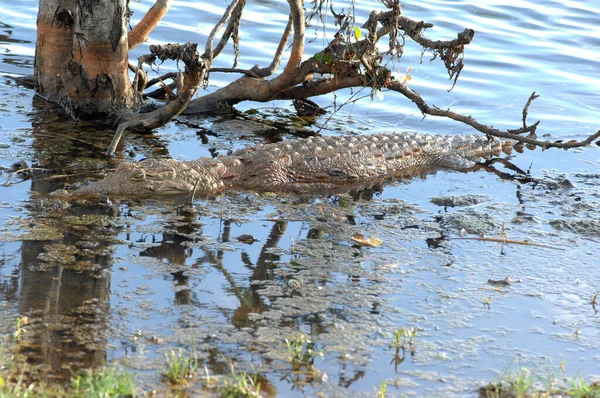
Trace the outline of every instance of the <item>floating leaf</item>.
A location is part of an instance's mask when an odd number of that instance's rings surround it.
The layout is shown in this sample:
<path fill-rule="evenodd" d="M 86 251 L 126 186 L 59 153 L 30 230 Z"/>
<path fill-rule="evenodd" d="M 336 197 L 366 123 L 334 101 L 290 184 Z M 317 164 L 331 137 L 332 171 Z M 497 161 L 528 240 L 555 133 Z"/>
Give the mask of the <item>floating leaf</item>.
<path fill-rule="evenodd" d="M 382 240 L 372 237 L 367 238 L 365 237 L 361 234 L 356 234 L 350 239 L 355 242 L 361 245 L 366 246 L 373 247 L 377 247 L 382 245 Z"/>

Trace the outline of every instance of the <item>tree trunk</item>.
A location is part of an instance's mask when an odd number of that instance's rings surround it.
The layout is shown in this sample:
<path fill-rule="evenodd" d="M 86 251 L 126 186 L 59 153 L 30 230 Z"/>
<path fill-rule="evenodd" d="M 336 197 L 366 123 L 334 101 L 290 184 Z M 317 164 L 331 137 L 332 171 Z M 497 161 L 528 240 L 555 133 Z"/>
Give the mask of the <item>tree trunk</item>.
<path fill-rule="evenodd" d="M 111 122 L 125 110 L 133 107 L 133 94 L 128 75 L 128 46 L 126 24 L 128 7 L 125 0 L 40 0 L 37 28 L 37 40 L 34 71 L 36 90 L 39 95 L 53 102 L 58 103 L 75 118 L 101 119 Z"/>

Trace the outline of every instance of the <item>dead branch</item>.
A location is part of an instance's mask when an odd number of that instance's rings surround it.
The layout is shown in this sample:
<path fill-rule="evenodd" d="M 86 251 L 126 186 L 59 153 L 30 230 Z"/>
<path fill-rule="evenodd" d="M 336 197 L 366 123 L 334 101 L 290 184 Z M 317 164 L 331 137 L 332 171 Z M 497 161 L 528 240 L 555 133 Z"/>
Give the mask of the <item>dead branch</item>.
<path fill-rule="evenodd" d="M 159 99 L 163 99 L 168 96 L 168 91 L 170 90 L 172 91 L 176 89 L 177 84 L 173 81 L 172 83 L 166 84 L 162 83 L 162 86 L 153 91 L 144 94 L 144 97 L 147 98 Z"/>
<path fill-rule="evenodd" d="M 297 74 L 302 58 L 304 51 L 305 30 L 303 0 L 288 0 L 293 29 L 294 34 L 290 53 L 290 57 L 282 73 L 278 76 L 271 80 L 258 79 L 245 76 L 210 94 L 199 98 L 190 103 L 185 113 L 199 113 L 209 111 L 218 108 L 219 104 L 234 104 L 246 100 L 252 100 L 265 102 L 271 100 L 280 92 L 298 83 Z"/>
<path fill-rule="evenodd" d="M 518 129 L 502 131 L 480 123 L 472 117 L 459 114 L 447 109 L 442 109 L 435 107 L 430 107 L 420 95 L 411 89 L 397 82 L 392 82 L 386 86 L 389 89 L 400 93 L 412 100 L 419 109 L 425 115 L 443 116 L 466 124 L 487 135 L 516 141 L 537 146 L 544 149 L 551 148 L 558 148 L 567 149 L 584 146 L 588 145 L 600 137 L 600 130 L 582 141 L 573 140 L 566 142 L 560 140 L 552 142 L 548 140 L 542 141 L 535 138 L 535 134 L 526 137 L 519 135 L 526 133 L 534 133 L 540 121 L 528 126 L 526 122 L 527 110 L 532 101 L 538 97 L 534 92 L 530 97 L 523 111 L 523 127 Z"/>
<path fill-rule="evenodd" d="M 142 19 L 132 30 L 128 32 L 128 49 L 131 50 L 141 43 L 145 41 L 150 32 L 157 26 L 167 12 L 172 1 L 173 0 L 157 0 L 155 4 L 153 5 Z"/>
<path fill-rule="evenodd" d="M 266 77 L 272 75 L 279 66 L 281 61 L 281 57 L 291 34 L 293 21 L 292 20 L 292 15 L 290 15 L 288 21 L 281 38 L 277 49 L 272 62 L 269 67 L 258 69 L 255 70 L 256 74 L 262 77 Z"/>
<path fill-rule="evenodd" d="M 223 34 L 219 42 L 212 52 L 214 52 L 213 59 L 219 55 L 224 48 L 231 37 L 233 36 L 235 57 L 234 62 L 234 67 L 237 66 L 239 39 L 238 35 L 239 25 L 242 13 L 246 3 L 245 0 L 241 0 L 233 10 L 230 17 L 228 25 Z"/>
<path fill-rule="evenodd" d="M 449 74 L 449 78 L 453 80 L 453 88 L 456 83 L 459 76 L 464 66 L 463 58 L 464 52 L 464 46 L 472 42 L 475 32 L 471 29 L 466 29 L 462 32 L 458 34 L 456 39 L 447 41 L 440 40 L 434 41 L 426 38 L 422 36 L 422 31 L 435 25 L 422 21 L 416 21 L 400 15 L 394 4 L 399 2 L 394 1 L 393 10 L 379 13 L 373 12 L 367 21 L 363 26 L 369 30 L 369 38 L 372 40 L 377 40 L 381 37 L 388 34 L 390 35 L 390 53 L 394 48 L 401 53 L 401 46 L 394 45 L 398 32 L 398 28 L 402 30 L 408 37 L 422 46 L 424 51 L 427 50 L 433 51 L 433 60 L 439 56 L 442 60 Z M 380 23 L 382 27 L 375 35 L 375 31 Z"/>
<path fill-rule="evenodd" d="M 221 29 L 227 20 L 235 21 L 236 18 L 231 18 L 235 8 L 237 15 L 238 23 L 241 16 L 241 11 L 245 4 L 245 0 L 234 0 L 227 8 L 225 12 L 217 24 L 213 28 L 206 42 L 205 48 L 205 52 L 203 57 L 210 59 L 214 59 L 215 55 L 215 51 L 213 48 L 213 42 L 217 32 Z M 234 28 L 234 24 L 230 23 L 231 28 L 226 30 L 225 34 L 221 41 L 222 43 L 225 39 L 225 44 L 228 40 L 230 35 Z M 219 52 L 221 51 L 224 46 L 219 47 Z M 238 5 L 242 5 L 239 8 Z"/>
<path fill-rule="evenodd" d="M 210 68 L 211 60 L 218 55 L 232 36 L 237 60 L 237 32 L 246 0 L 234 0 L 210 33 L 202 58 L 195 53 L 192 60 L 186 47 L 177 45 L 155 46 L 148 58 L 140 59 L 140 64 L 169 59 L 185 61 L 184 86 L 174 100 L 158 110 L 142 115 L 126 115 L 122 117 L 109 152 L 113 151 L 124 129 L 141 127 L 150 128 L 160 125 L 181 112 L 208 72 L 240 73 L 245 74 L 227 86 L 195 100 L 188 105 L 187 114 L 217 109 L 219 104 L 231 105 L 245 100 L 266 101 L 273 99 L 302 99 L 333 92 L 342 88 L 369 87 L 372 92 L 385 88 L 399 93 L 412 100 L 424 115 L 442 116 L 464 123 L 489 136 L 514 140 L 521 143 L 547 148 L 554 147 L 564 149 L 587 145 L 600 137 L 600 131 L 583 141 L 555 142 L 538 140 L 535 133 L 539 123 L 527 124 L 528 108 L 538 96 L 533 92 L 523 109 L 522 128 L 499 130 L 481 123 L 469 116 L 428 105 L 419 94 L 401 82 L 393 79 L 390 71 L 381 64 L 384 57 L 401 57 L 405 37 L 410 38 L 427 50 L 433 52 L 432 60 L 439 58 L 443 61 L 454 86 L 463 68 L 464 47 L 473 41 L 474 31 L 467 28 L 452 40 L 432 40 L 423 36 L 422 32 L 434 24 L 403 17 L 399 0 L 386 0 L 382 3 L 391 10 L 384 12 L 373 12 L 364 26 L 370 31 L 366 38 L 355 37 L 355 42 L 349 35 L 354 17 L 336 13 L 336 19 L 342 18 L 340 30 L 322 52 L 313 55 L 303 62 L 305 35 L 304 1 L 300 0 L 288 0 L 290 11 L 289 19 L 271 63 L 268 67 L 260 68 L 256 66 L 250 70 L 231 68 Z M 272 75 L 279 65 L 287 43 L 293 31 L 293 37 L 289 58 L 281 74 L 270 80 L 264 78 Z M 389 35 L 389 51 L 383 53 L 377 49 L 376 42 Z M 217 46 L 212 47 L 216 34 L 227 23 L 226 28 Z M 194 60 L 200 60 L 194 68 L 187 64 Z"/>
<path fill-rule="evenodd" d="M 211 67 L 210 72 L 233 73 L 240 73 L 253 78 L 260 79 L 261 77 L 252 69 L 227 68 L 212 68 Z"/>
<path fill-rule="evenodd" d="M 146 83 L 146 88 L 148 88 L 156 84 L 164 82 L 164 80 L 171 79 L 175 79 L 177 76 L 177 72 L 168 72 L 163 75 L 153 79 L 148 80 L 147 85 Z"/>
<path fill-rule="evenodd" d="M 343 88 L 360 87 L 364 87 L 366 84 L 366 80 L 363 75 L 342 78 L 320 79 L 311 80 L 305 84 L 294 86 L 278 94 L 274 99 L 285 100 L 303 99 L 326 94 Z"/>
<path fill-rule="evenodd" d="M 303 0 L 287 0 L 290 7 L 290 13 L 294 34 L 290 57 L 282 73 L 272 80 L 268 81 L 268 90 L 271 97 L 289 87 L 292 83 L 295 75 L 301 62 L 304 52 L 305 30 Z"/>
<path fill-rule="evenodd" d="M 158 59 L 163 61 L 168 59 L 184 61 L 185 67 L 185 72 L 182 72 L 183 86 L 178 92 L 176 98 L 164 106 L 154 111 L 142 114 L 136 114 L 129 112 L 122 115 L 118 120 L 119 124 L 114 137 L 106 153 L 109 157 L 113 155 L 124 131 L 127 129 L 152 129 L 163 125 L 182 112 L 185 108 L 203 81 L 207 71 L 210 66 L 211 59 L 205 59 L 199 56 L 197 49 L 197 45 L 193 43 L 188 43 L 184 45 L 178 45 L 170 44 L 150 47 L 151 54 L 139 58 L 146 63 L 154 63 Z"/>

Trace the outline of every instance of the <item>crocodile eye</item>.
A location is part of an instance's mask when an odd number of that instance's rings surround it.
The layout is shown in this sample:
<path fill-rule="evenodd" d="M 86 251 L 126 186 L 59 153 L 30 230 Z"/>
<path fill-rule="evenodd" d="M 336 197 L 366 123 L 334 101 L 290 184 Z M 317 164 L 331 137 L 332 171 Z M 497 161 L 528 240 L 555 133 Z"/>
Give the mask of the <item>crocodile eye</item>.
<path fill-rule="evenodd" d="M 131 175 L 131 179 L 137 181 L 141 181 L 145 179 L 146 177 L 146 175 L 143 169 L 138 169 Z"/>

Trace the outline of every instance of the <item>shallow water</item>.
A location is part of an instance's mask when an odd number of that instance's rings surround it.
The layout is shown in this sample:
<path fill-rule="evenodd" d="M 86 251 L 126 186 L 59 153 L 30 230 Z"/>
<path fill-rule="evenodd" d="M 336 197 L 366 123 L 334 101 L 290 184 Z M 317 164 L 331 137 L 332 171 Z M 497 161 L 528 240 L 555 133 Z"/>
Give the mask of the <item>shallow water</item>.
<path fill-rule="evenodd" d="M 215 199 L 200 198 L 191 207 L 151 201 L 94 206 L 79 203 L 67 208 L 37 196 L 61 187 L 65 178 L 51 179 L 47 173 L 25 182 L 5 171 L 0 176 L 14 184 L 0 188 L 0 323 L 3 333 L 13 333 L 17 314 L 31 318 L 22 352 L 43 371 L 63 376 L 68 368 L 96 367 L 107 361 L 134 369 L 145 390 L 167 391 L 160 377 L 166 351 L 181 347 L 197 355 L 213 374 L 228 374 L 230 359 L 247 371 L 259 371 L 264 377 L 264 390 L 286 396 L 317 395 L 373 395 L 382 380 L 389 381 L 388 395 L 475 396 L 475 389 L 515 365 L 559 374 L 562 361 L 569 376 L 579 372 L 589 380 L 600 377 L 600 319 L 589 301 L 599 289 L 597 259 L 600 236 L 598 169 L 599 150 L 595 146 L 571 151 L 528 151 L 511 159 L 520 169 L 529 170 L 537 183 L 525 183 L 483 171 L 472 173 L 439 172 L 426 178 L 389 184 L 380 192 L 365 192 L 361 198 L 305 198 L 233 193 Z M 537 132 L 566 140 L 583 138 L 598 129 L 599 8 L 591 2 L 489 2 L 423 1 L 404 4 L 404 15 L 434 23 L 428 37 L 448 39 L 466 27 L 476 30 L 475 42 L 466 49 L 465 69 L 453 91 L 444 69 L 409 43 L 399 69 L 412 68 L 410 85 L 432 104 L 468 114 L 489 125 L 514 128 L 520 125 L 522 107 L 533 90 L 542 96 L 530 107 L 529 120 L 543 120 Z M 0 82 L 0 167 L 22 160 L 37 167 L 75 173 L 69 182 L 95 176 L 88 170 L 113 166 L 102 159 L 102 150 L 110 141 L 113 131 L 71 122 L 5 77 Z M 437 118 L 424 118 L 410 102 L 390 92 L 372 100 L 343 106 L 325 126 L 323 134 L 409 130 L 449 134 L 472 133 L 467 126 Z M 191 159 L 263 141 L 263 137 L 224 129 L 204 144 L 194 128 L 173 122 L 151 137 L 128 136 L 122 157 L 133 159 L 167 153 L 178 159 Z M 34 54 L 36 2 L 27 0 L 14 4 L 0 3 L 0 73 L 31 74 Z M 252 2 L 242 25 L 241 67 L 270 64 L 269 56 L 287 20 L 284 1 Z M 177 1 L 149 42 L 203 41 L 223 11 L 223 4 Z M 315 360 L 318 376 L 292 372 L 284 339 L 305 333 L 325 355 Z M 413 353 L 395 359 L 389 344 L 398 327 L 417 328 Z M 287 119 L 293 111 L 289 103 L 277 102 L 265 104 L 239 104 L 240 111 L 254 107 L 273 118 Z M 435 196 L 480 194 L 478 204 L 444 208 L 429 201 Z M 180 118 L 216 132 L 222 117 Z M 351 239 L 357 233 L 382 239 L 381 247 L 359 247 Z M 541 246 L 475 241 L 480 235 L 500 238 L 504 229 L 507 240 L 535 242 Z M 377 3 L 358 2 L 356 8 L 363 20 Z M 213 74 L 209 91 L 235 77 Z M 137 20 L 151 2 L 131 2 Z M 506 288 L 486 283 L 508 276 L 516 282 Z M 231 66 L 231 51 L 215 61 L 214 66 Z M 258 240 L 248 245 L 235 238 L 248 233 Z M 310 55 L 323 47 L 319 38 L 305 52 Z M 316 99 L 322 106 L 330 106 L 333 96 Z M 142 44 L 131 56 L 143 55 L 148 47 Z M 328 114 L 312 127 L 317 130 L 327 120 Z M 188 388 L 199 395 L 200 381 Z M 340 93 L 335 102 L 342 103 L 349 93 Z M 160 72 L 175 70 L 173 65 L 163 65 Z"/>

